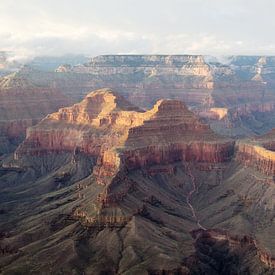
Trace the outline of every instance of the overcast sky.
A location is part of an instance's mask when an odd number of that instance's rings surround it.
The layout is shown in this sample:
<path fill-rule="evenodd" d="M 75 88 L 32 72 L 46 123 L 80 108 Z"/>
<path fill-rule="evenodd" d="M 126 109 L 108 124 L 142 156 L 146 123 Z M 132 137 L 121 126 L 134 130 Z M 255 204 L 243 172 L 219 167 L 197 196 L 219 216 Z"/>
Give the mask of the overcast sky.
<path fill-rule="evenodd" d="M 25 56 L 75 54 L 82 53 L 92 56 L 102 54 L 133 53 L 138 54 L 206 54 L 219 55 L 244 54 L 275 55 L 275 0 L 270 0 L 0 0 L 0 50 L 15 51 L 18 57 Z"/>

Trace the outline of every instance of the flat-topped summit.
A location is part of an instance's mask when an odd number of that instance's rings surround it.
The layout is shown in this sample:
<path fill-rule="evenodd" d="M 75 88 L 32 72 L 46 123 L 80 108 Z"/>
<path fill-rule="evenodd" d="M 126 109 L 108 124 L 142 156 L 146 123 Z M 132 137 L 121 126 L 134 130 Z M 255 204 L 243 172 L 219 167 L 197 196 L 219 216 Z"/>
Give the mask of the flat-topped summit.
<path fill-rule="evenodd" d="M 131 79 L 134 80 L 137 76 L 137 72 L 139 77 L 146 78 L 144 80 L 148 77 L 178 75 L 176 76 L 184 77 L 184 76 L 197 78 L 198 77 L 203 79 L 197 79 L 195 86 L 200 85 L 210 88 L 213 79 L 209 64 L 208 65 L 203 56 L 199 55 L 102 55 L 94 57 L 86 64 L 70 67 L 63 65 L 56 69 L 57 72 L 69 72 L 90 74 L 94 75 L 109 76 L 119 78 L 125 75 L 132 75 Z M 190 85 L 191 83 L 186 79 L 185 85 Z"/>
<path fill-rule="evenodd" d="M 275 176 L 275 129 L 274 129 L 267 134 L 243 141 L 238 142 L 238 153 L 237 155 L 238 159 L 242 161 L 246 166 L 250 166 L 268 175 Z"/>
<path fill-rule="evenodd" d="M 88 64 L 93 66 L 98 65 L 106 66 L 123 64 L 127 64 L 130 66 L 146 66 L 167 65 L 176 65 L 181 66 L 188 63 L 192 63 L 201 64 L 205 63 L 204 57 L 201 55 L 101 55 L 93 58 L 91 60 Z"/>

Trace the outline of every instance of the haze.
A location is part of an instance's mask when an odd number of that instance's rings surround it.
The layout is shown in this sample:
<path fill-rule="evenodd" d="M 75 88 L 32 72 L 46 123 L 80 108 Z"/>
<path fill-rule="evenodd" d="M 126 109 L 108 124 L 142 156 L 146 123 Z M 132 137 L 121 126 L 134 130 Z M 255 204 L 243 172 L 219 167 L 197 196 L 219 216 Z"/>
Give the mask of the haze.
<path fill-rule="evenodd" d="M 275 26 L 274 12 L 275 4 L 272 0 L 257 1 L 253 0 L 154 0 L 148 1 L 118 0 L 114 1 L 98 0 L 69 0 L 49 1 L 34 0 L 22 1 L 0 0 L 0 28 L 1 50 L 14 52 L 17 58 L 23 58 L 41 55 L 62 55 L 67 53 L 92 55 L 129 53 L 138 54 L 200 54 L 223 55 L 239 54 L 254 55 L 275 55 L 275 38 L 272 34 Z"/>

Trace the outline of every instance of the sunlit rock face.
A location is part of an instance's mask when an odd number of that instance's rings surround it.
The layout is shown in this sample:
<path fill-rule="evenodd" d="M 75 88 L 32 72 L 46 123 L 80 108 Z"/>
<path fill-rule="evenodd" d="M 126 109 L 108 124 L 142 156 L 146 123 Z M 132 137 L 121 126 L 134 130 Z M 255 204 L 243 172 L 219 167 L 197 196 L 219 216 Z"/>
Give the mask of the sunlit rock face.
<path fill-rule="evenodd" d="M 275 118 L 275 111 L 266 106 L 275 101 L 274 62 L 274 57 L 248 56 L 229 56 L 224 64 L 217 59 L 206 56 L 191 55 L 104 55 L 92 58 L 87 64 L 70 67 L 66 65 L 58 69 L 60 75 L 68 77 L 77 74 L 81 79 L 88 78 L 81 85 L 92 89 L 100 87 L 110 87 L 118 90 L 131 102 L 144 108 L 151 108 L 156 101 L 161 98 L 170 98 L 184 101 L 190 107 L 199 111 L 204 116 L 211 117 L 208 121 L 216 132 L 233 137 L 248 136 L 252 133 L 257 134 L 262 134 L 275 127 L 274 120 L 268 120 L 269 113 Z M 230 110 L 233 116 L 220 113 L 222 108 Z M 233 130 L 227 130 L 228 126 Z"/>
<path fill-rule="evenodd" d="M 246 150 L 249 146 L 257 145 L 270 151 L 274 150 L 273 133 L 253 140 L 234 141 L 216 134 L 179 100 L 163 99 L 156 101 L 152 108 L 145 111 L 136 107 L 119 94 L 109 89 L 101 89 L 90 93 L 79 103 L 66 107 L 48 115 L 35 126 L 28 128 L 27 137 L 16 150 L 14 157 L 3 160 L 0 170 L 0 185 L 3 189 L 2 195 L 5 199 L 1 206 L 0 223 L 1 227 L 0 246 L 2 253 L 0 261 L 5 271 L 12 273 L 24 270 L 49 272 L 49 261 L 53 262 L 51 273 L 100 274 L 202 274 L 226 274 L 232 271 L 254 274 L 274 274 L 274 241 L 271 237 L 274 231 L 274 181 L 270 164 L 261 158 L 270 157 L 261 152 Z M 230 114 L 230 110 L 214 109 L 217 121 L 222 121 Z"/>
<path fill-rule="evenodd" d="M 143 108 L 152 108 L 156 101 L 162 98 L 169 98 L 184 101 L 188 107 L 198 111 L 202 114 L 209 113 L 212 120 L 208 121 L 216 132 L 235 137 L 242 136 L 247 136 L 252 133 L 261 134 L 271 129 L 275 126 L 272 119 L 268 120 L 267 116 L 271 113 L 275 117 L 274 108 L 266 111 L 267 107 L 257 110 L 256 105 L 266 106 L 275 101 L 273 76 L 274 72 L 274 60 L 270 57 L 230 57 L 225 64 L 202 55 L 105 55 L 95 57 L 84 64 L 75 66 L 68 64 L 61 65 L 54 71 L 39 71 L 36 66 L 22 68 L 19 73 L 21 80 L 11 81 L 0 79 L 1 85 L 14 85 L 21 89 L 34 89 L 43 89 L 51 91 L 61 91 L 71 102 L 56 104 L 57 108 L 47 112 L 51 113 L 64 105 L 68 106 L 75 102 L 79 102 L 89 91 L 101 88 L 109 87 L 117 91 L 132 103 Z M 221 117 L 216 111 L 224 108 L 231 110 L 237 110 L 235 117 L 230 115 Z M 232 130 L 226 130 L 230 122 Z M 243 111 L 250 109 L 249 113 Z"/>
<path fill-rule="evenodd" d="M 108 167 L 114 159 L 114 165 L 121 162 L 129 168 L 145 167 L 149 165 L 169 163 L 177 161 L 220 162 L 228 160 L 232 154 L 233 148 L 233 142 L 218 136 L 212 131 L 208 125 L 202 124 L 199 120 L 182 102 L 174 100 L 159 100 L 149 111 L 143 111 L 134 106 L 119 95 L 107 89 L 103 89 L 88 94 L 83 101 L 70 107 L 60 109 L 57 113 L 50 114 L 36 126 L 28 129 L 26 140 L 20 145 L 15 154 L 16 158 L 26 154 L 37 155 L 52 152 L 73 151 L 77 148 L 87 154 L 97 157 L 101 156 L 102 164 L 107 163 Z"/>
<path fill-rule="evenodd" d="M 253 167 L 253 168 L 258 170 L 264 174 L 274 176 L 275 174 L 275 132 L 274 130 L 269 133 L 265 135 L 246 141 L 242 141 L 238 143 L 238 148 L 237 159 L 238 159 L 247 166 Z"/>

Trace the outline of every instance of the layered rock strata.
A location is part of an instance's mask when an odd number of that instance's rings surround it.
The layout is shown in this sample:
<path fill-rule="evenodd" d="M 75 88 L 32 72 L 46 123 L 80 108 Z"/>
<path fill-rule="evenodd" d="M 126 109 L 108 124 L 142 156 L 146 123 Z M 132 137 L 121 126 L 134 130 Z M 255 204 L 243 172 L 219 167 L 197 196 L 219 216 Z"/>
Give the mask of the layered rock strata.
<path fill-rule="evenodd" d="M 226 64 L 221 63 L 206 56 L 196 55 L 103 55 L 92 58 L 87 64 L 74 66 L 62 65 L 56 71 L 64 75 L 80 74 L 91 77 L 88 82 L 91 88 L 101 87 L 101 85 L 118 89 L 124 93 L 129 100 L 143 106 L 148 106 L 157 99 L 166 97 L 178 99 L 185 101 L 188 105 L 217 106 L 232 106 L 240 103 L 258 102 L 267 102 L 270 96 L 274 99 L 274 95 L 270 94 L 270 89 L 273 90 L 272 73 L 274 73 L 274 63 L 272 58 L 254 57 L 231 57 Z"/>
<path fill-rule="evenodd" d="M 35 124 L 48 114 L 56 110 L 60 107 L 69 104 L 70 100 L 56 90 L 42 87 L 36 87 L 28 83 L 26 79 L 19 77 L 16 73 L 8 76 L 0 78 L 0 134 L 10 140 L 20 141 L 24 137 L 27 128 Z"/>
<path fill-rule="evenodd" d="M 237 159 L 241 161 L 245 166 L 250 166 L 267 175 L 274 176 L 275 174 L 275 132 L 274 130 L 269 133 L 265 135 L 255 138 L 251 140 L 243 141 L 238 142 Z"/>
<path fill-rule="evenodd" d="M 232 140 L 218 136 L 206 125 L 201 122 L 183 103 L 176 100 L 160 100 L 148 111 L 140 110 L 109 89 L 92 92 L 81 102 L 49 115 L 37 125 L 29 129 L 27 138 L 16 151 L 14 164 L 18 167 L 2 167 L 0 171 L 1 185 L 3 189 L 0 221 L 3 227 L 0 242 L 4 256 L 2 261 L 4 269 L 14 273 L 23 270 L 49 270 L 49 261 L 54 262 L 52 273 L 68 273 L 109 274 L 125 273 L 138 274 L 148 273 L 153 274 L 222 274 L 243 272 L 254 274 L 272 273 L 274 268 L 274 241 L 269 237 L 274 230 L 272 197 L 274 186 L 270 177 L 263 176 L 254 169 L 248 169 L 234 161 L 233 154 L 238 152 Z M 271 133 L 253 141 L 241 141 L 248 144 L 255 142 L 270 150 L 274 148 L 273 137 Z M 36 173 L 41 167 L 45 168 L 44 172 Z M 13 224 L 19 224 L 17 233 Z M 83 255 L 89 255 L 83 262 Z M 195 240 L 189 236 L 191 231 Z M 10 262 L 11 257 L 16 260 Z"/>
<path fill-rule="evenodd" d="M 39 155 L 50 152 L 69 151 L 73 152 L 76 148 L 89 155 L 96 157 L 100 168 L 114 166 L 118 167 L 122 164 L 130 169 L 144 167 L 156 164 L 170 163 L 178 161 L 221 162 L 228 160 L 233 155 L 233 141 L 216 136 L 208 125 L 202 124 L 187 108 L 182 102 L 174 100 L 159 100 L 152 109 L 145 112 L 140 110 L 115 93 L 107 89 L 103 89 L 91 93 L 80 103 L 68 108 L 62 108 L 58 112 L 48 116 L 36 126 L 28 129 L 26 140 L 20 145 L 15 154 L 16 158 L 26 155 Z"/>

